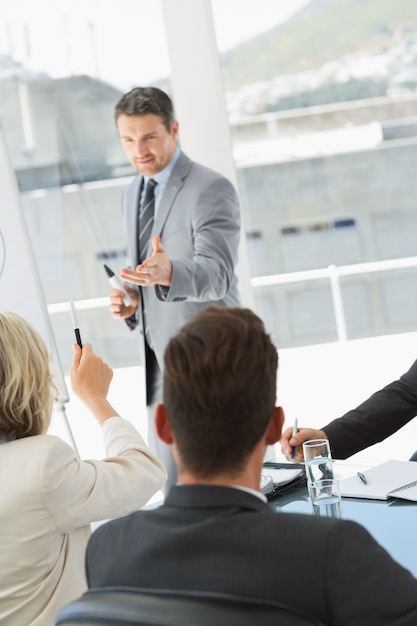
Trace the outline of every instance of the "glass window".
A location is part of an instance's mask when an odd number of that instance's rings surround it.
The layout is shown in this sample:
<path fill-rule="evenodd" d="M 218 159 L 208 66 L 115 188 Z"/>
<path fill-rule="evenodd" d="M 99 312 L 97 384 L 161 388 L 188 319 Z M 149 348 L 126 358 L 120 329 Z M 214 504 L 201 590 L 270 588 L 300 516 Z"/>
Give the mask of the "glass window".
<path fill-rule="evenodd" d="M 252 277 L 277 275 L 277 284 L 267 287 L 271 305 L 286 320 L 270 329 L 281 348 L 337 339 L 329 277 L 324 288 L 322 270 L 335 265 L 343 275 L 340 284 L 348 339 L 407 331 L 417 323 L 416 309 L 409 303 L 417 286 L 417 269 L 407 270 L 408 257 L 415 257 L 416 232 L 415 203 L 417 180 L 413 170 L 417 157 L 417 81 L 416 8 L 407 1 L 355 5 L 355 11 L 348 10 L 348 3 L 303 1 L 295 2 L 212 0 L 212 4 L 243 211 Z M 254 280 L 255 300 L 259 311 L 264 310 L 265 286 Z M 304 282 L 297 272 L 317 271 L 316 284 Z M 367 274 L 365 264 L 385 261 L 380 271 Z M 229 38 L 226 19 L 238 15 Z M 258 249 L 254 233 L 262 233 L 262 255 Z M 293 274 L 293 284 L 290 275 L 283 284 L 282 274 Z M 291 311 L 291 323 L 287 323 L 287 312 Z"/>
<path fill-rule="evenodd" d="M 0 17 L 0 118 L 21 194 L 21 200 L 47 305 L 106 297 L 110 288 L 102 265 L 107 262 L 116 273 L 125 263 L 125 239 L 121 217 L 121 194 L 134 172 L 120 146 L 113 118 L 114 105 L 122 94 L 135 85 L 161 82 L 169 89 L 169 60 L 160 2 L 146 2 L 142 0 L 125 0 L 115 3 L 80 0 L 69 3 L 63 0 L 16 0 L 7 4 Z M 139 352 L 124 324 L 112 319 L 106 306 L 92 310 L 79 310 L 79 320 L 85 342 L 90 340 L 114 366 L 138 364 Z M 71 356 L 72 331 L 69 313 L 51 315 L 63 367 L 67 370 Z"/>
<path fill-rule="evenodd" d="M 69 299 L 83 302 L 86 307 L 77 308 L 83 342 L 91 341 L 96 351 L 116 369 L 111 390 L 120 413 L 135 422 L 142 419 L 141 432 L 146 437 L 144 394 L 136 367 L 128 371 L 116 368 L 132 365 L 140 368 L 138 347 L 125 324 L 111 318 L 107 305 L 96 306 L 92 299 L 105 299 L 110 288 L 102 265 L 105 261 L 116 273 L 125 261 L 125 240 L 121 216 L 121 195 L 133 172 L 120 146 L 113 118 L 114 105 L 122 94 L 138 84 L 157 83 L 169 90 L 170 68 L 160 1 L 124 0 L 115 3 L 92 0 L 14 0 L 3 3 L 0 18 L 0 121 L 20 191 L 21 201 L 46 302 L 52 312 L 51 319 L 63 373 L 67 373 L 72 357 L 73 330 L 69 310 L 59 310 L 68 306 Z M 103 452 L 99 430 L 94 420 L 81 417 L 84 411 L 75 397 L 63 408 L 64 418 L 57 413 L 52 431 L 76 443 L 81 456 L 100 456 Z M 126 379 L 134 378 L 135 400 L 126 397 Z"/>

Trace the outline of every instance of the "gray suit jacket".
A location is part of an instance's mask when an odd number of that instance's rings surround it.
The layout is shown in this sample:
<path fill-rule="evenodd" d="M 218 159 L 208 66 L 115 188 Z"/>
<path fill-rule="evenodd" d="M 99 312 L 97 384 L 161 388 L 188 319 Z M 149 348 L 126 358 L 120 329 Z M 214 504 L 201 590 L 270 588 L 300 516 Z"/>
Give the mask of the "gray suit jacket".
<path fill-rule="evenodd" d="M 189 159 L 185 154 L 181 153 L 162 196 L 153 227 L 152 236 L 159 235 L 173 266 L 172 284 L 168 290 L 157 287 L 141 288 L 140 293 L 143 300 L 151 343 L 159 364 L 162 370 L 164 350 L 169 340 L 185 322 L 201 309 L 211 303 L 223 306 L 240 306 L 235 268 L 237 262 L 240 233 L 240 211 L 236 192 L 230 181 L 220 174 Z M 123 201 L 124 224 L 126 228 L 129 259 L 132 267 L 138 266 L 138 202 L 142 176 L 137 176 L 126 189 Z M 138 323 L 143 334 L 143 318 L 139 310 Z M 151 254 L 153 247 L 149 244 L 147 257 Z"/>
<path fill-rule="evenodd" d="M 103 525 L 94 532 L 87 547 L 86 569 L 89 588 L 114 585 L 219 591 L 286 602 L 334 626 L 392 626 L 402 616 L 401 626 L 415 626 L 417 613 L 417 581 L 410 573 L 395 562 L 364 528 L 355 522 L 320 518 L 302 514 L 276 513 L 264 502 L 248 492 L 226 487 L 188 485 L 172 487 L 163 505 L 153 510 L 143 510 Z"/>
<path fill-rule="evenodd" d="M 326 433 L 329 439 L 333 458 L 344 459 L 367 447 L 383 440 L 398 430 L 417 415 L 417 360 L 408 371 L 399 378 L 375 393 L 360 405 L 322 428 Z"/>

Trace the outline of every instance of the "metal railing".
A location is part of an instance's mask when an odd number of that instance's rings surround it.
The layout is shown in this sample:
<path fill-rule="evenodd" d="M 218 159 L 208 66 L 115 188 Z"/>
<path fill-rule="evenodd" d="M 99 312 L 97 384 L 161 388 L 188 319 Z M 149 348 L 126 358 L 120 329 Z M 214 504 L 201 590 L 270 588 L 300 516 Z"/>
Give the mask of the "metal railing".
<path fill-rule="evenodd" d="M 296 283 L 324 279 L 329 279 L 338 341 L 343 342 L 347 340 L 346 322 L 341 290 L 340 277 L 353 276 L 417 267 L 417 257 L 404 258 L 356 264 L 342 266 L 330 265 L 326 268 L 255 277 L 251 278 L 251 284 L 253 288 Z M 109 297 L 81 300 L 76 302 L 77 308 L 81 310 L 104 308 L 109 306 Z M 69 302 L 48 304 L 47 308 L 50 315 L 70 311 Z"/>
<path fill-rule="evenodd" d="M 417 257 L 409 257 L 405 258 L 395 259 L 340 266 L 330 265 L 326 268 L 286 273 L 252 278 L 251 283 L 254 288 L 295 283 L 323 279 L 328 279 L 330 284 L 338 341 L 347 341 L 347 336 L 346 323 L 340 283 L 340 277 L 360 275 L 417 267 Z"/>

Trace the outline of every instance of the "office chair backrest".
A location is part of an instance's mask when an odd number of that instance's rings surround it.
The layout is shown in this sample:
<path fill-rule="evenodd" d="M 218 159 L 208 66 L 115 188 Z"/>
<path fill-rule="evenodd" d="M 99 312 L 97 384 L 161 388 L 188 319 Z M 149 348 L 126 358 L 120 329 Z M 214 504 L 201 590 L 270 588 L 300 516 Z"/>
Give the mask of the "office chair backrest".
<path fill-rule="evenodd" d="M 69 604 L 59 612 L 54 626 L 255 626 L 325 626 L 320 622 L 307 616 L 295 609 L 282 604 L 218 593 L 204 592 L 191 592 L 171 590 L 143 589 L 126 587 L 109 587 L 89 590 L 79 599 Z"/>

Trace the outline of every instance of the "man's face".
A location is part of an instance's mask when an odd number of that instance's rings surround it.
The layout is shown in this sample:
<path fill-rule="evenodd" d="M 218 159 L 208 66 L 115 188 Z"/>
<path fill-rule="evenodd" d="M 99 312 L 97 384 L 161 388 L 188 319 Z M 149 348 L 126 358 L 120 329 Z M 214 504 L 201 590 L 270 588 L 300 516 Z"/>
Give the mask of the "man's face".
<path fill-rule="evenodd" d="M 141 175 L 152 176 L 164 169 L 174 156 L 176 148 L 176 140 L 178 133 L 178 122 L 174 121 L 169 132 L 158 115 L 150 114 L 139 116 L 135 115 L 131 116 L 121 114 L 116 121 L 122 145 L 125 152 L 131 163 Z"/>

